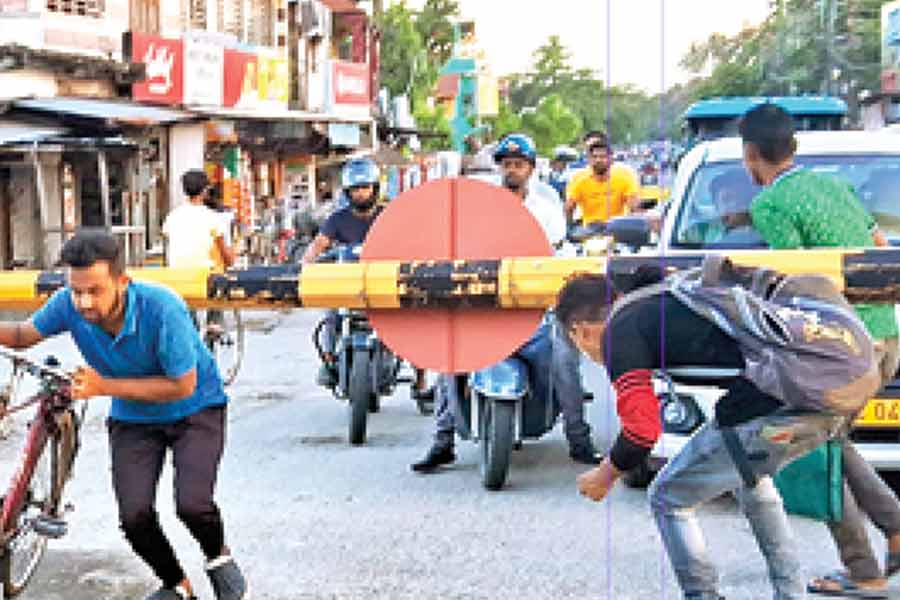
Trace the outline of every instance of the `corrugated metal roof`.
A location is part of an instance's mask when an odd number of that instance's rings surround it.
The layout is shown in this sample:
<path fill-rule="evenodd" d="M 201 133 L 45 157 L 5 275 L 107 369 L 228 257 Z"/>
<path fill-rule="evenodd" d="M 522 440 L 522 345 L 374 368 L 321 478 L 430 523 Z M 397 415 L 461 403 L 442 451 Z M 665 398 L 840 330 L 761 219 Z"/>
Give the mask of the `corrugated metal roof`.
<path fill-rule="evenodd" d="M 53 127 L 42 124 L 37 124 L 20 121 L 10 120 L 0 120 L 0 146 L 19 144 L 28 144 L 42 141 L 49 138 L 54 138 L 63 136 L 69 131 L 65 128 Z"/>
<path fill-rule="evenodd" d="M 136 125 L 146 125 L 163 124 L 193 119 L 195 116 L 189 112 L 129 102 L 80 98 L 56 97 L 52 98 L 42 98 L 20 99 L 12 102 L 14 107 L 38 112 L 62 114 L 93 119 L 107 120 L 116 123 Z"/>
<path fill-rule="evenodd" d="M 749 97 L 715 98 L 696 102 L 685 112 L 685 118 L 718 118 L 739 117 L 755 106 L 765 103 L 773 103 L 779 106 L 791 114 L 812 115 L 844 115 L 847 111 L 847 104 L 839 98 L 820 96 L 798 96 L 796 97 Z"/>

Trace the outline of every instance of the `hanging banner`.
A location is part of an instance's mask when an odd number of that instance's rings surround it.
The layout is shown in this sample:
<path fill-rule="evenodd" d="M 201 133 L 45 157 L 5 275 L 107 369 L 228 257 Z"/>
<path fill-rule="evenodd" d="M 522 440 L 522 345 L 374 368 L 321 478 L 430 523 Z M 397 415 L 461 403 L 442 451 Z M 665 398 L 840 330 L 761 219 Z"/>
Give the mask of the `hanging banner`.
<path fill-rule="evenodd" d="M 334 104 L 365 105 L 370 105 L 370 93 L 368 64 L 360 63 L 353 63 L 341 61 L 332 61 L 332 80 L 333 100 Z"/>

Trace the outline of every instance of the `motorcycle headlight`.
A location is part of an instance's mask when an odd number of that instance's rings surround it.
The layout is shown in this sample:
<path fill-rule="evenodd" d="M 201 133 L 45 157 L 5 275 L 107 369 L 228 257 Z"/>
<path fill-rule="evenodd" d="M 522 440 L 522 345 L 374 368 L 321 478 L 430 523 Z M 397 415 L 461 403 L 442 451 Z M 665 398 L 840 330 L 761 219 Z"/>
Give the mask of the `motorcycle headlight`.
<path fill-rule="evenodd" d="M 671 433 L 690 433 L 703 422 L 703 417 L 696 403 L 691 396 L 682 394 L 671 395 L 665 394 L 660 396 L 661 404 L 661 418 L 664 432 Z"/>

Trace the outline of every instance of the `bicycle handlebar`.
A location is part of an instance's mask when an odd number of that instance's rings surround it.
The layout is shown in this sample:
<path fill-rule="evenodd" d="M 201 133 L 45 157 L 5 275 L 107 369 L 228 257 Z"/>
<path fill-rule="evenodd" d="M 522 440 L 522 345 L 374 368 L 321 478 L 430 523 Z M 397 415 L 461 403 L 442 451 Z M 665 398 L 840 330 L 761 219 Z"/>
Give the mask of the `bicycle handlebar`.
<path fill-rule="evenodd" d="M 0 345 L 0 356 L 9 360 L 15 365 L 21 366 L 26 372 L 33 376 L 46 381 L 52 381 L 66 383 L 72 383 L 72 376 L 67 372 L 56 367 L 46 365 L 36 362 L 23 353 L 4 346 Z"/>

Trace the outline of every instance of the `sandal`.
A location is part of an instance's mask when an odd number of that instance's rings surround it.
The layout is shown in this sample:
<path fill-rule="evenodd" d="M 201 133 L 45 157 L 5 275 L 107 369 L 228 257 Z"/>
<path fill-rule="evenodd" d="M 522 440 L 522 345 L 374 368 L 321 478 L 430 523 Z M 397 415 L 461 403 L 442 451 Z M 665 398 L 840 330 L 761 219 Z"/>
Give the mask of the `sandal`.
<path fill-rule="evenodd" d="M 889 578 L 900 572 L 900 552 L 887 552 L 885 560 L 885 565 L 884 569 L 886 578 Z"/>
<path fill-rule="evenodd" d="M 807 593 L 829 596 L 853 598 L 876 599 L 885 599 L 889 598 L 887 588 L 883 589 L 860 588 L 857 584 L 852 581 L 845 572 L 838 571 L 811 581 L 807 586 Z"/>

